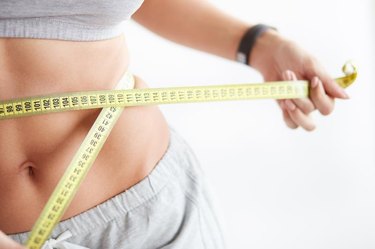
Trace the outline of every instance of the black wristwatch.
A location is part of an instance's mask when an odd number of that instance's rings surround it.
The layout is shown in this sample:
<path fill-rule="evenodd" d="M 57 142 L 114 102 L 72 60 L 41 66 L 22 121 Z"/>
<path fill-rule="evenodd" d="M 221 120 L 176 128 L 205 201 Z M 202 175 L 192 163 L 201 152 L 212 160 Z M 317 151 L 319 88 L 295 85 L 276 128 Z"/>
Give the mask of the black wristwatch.
<path fill-rule="evenodd" d="M 276 28 L 266 25 L 262 24 L 258 24 L 249 28 L 244 34 L 240 42 L 237 52 L 236 60 L 241 63 L 248 65 L 249 65 L 249 62 L 251 51 L 258 37 L 265 32 L 270 29 L 276 30 Z"/>

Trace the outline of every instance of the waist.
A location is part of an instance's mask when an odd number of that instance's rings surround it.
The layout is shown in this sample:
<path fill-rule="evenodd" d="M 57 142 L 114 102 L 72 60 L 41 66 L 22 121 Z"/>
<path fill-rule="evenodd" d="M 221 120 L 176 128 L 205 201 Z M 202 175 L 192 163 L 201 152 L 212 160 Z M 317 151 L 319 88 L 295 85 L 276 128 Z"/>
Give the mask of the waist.
<path fill-rule="evenodd" d="M 41 94 L 46 94 L 65 91 L 73 91 L 83 89 L 112 89 L 116 84 L 127 67 L 129 62 L 129 58 L 124 36 L 119 36 L 110 40 L 91 42 L 78 42 L 36 39 L 8 39 L 0 38 L 0 99 L 19 97 Z"/>
<path fill-rule="evenodd" d="M 0 121 L 0 128 L 0 211 L 0 229 L 7 233 L 23 232 L 30 229 L 60 177 L 96 118 L 100 110 L 89 110 L 30 117 Z M 121 44 L 115 53 L 113 45 L 123 41 L 121 37 L 112 44 L 112 49 L 107 49 L 108 44 L 80 44 L 85 51 L 75 48 L 59 48 L 54 45 L 47 46 L 46 50 L 50 53 L 57 49 L 57 54 L 51 55 L 22 48 L 22 43 L 16 43 L 0 40 L 0 64 L 3 69 L 0 73 L 0 98 L 5 99 L 35 95 L 69 91 L 113 89 L 127 66 L 127 54 Z M 157 107 L 126 108 L 108 139 L 94 165 L 63 218 L 68 218 L 80 213 L 106 200 L 130 187 L 147 175 L 166 151 L 168 140 L 168 129 L 164 119 Z M 62 52 L 67 49 L 77 50 L 76 61 L 69 64 L 70 57 Z M 97 58 L 93 60 L 93 55 L 80 59 L 83 54 L 90 50 L 86 45 L 95 49 Z M 143 88 L 148 86 L 141 80 L 137 78 L 135 88 Z M 22 50 L 25 54 L 25 62 L 17 58 Z M 13 48 L 6 55 L 3 48 L 8 46 Z M 24 46 L 34 46 L 25 41 Z M 43 43 L 56 41 L 35 41 Z M 14 52 L 16 57 L 9 56 Z M 60 54 L 63 58 L 58 60 Z"/>

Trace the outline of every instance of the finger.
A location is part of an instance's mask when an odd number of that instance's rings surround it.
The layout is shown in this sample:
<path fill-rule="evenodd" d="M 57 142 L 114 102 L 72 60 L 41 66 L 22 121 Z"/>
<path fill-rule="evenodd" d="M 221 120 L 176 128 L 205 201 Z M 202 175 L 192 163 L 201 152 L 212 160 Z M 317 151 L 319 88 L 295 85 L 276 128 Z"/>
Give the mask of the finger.
<path fill-rule="evenodd" d="M 276 100 L 276 101 L 279 106 L 280 107 L 282 111 L 286 110 L 285 104 L 285 100 L 279 99 Z"/>
<path fill-rule="evenodd" d="M 302 113 L 308 114 L 314 111 L 316 108 L 314 104 L 310 99 L 306 98 L 302 99 L 303 98 L 299 99 L 294 99 L 290 101 L 293 101 L 296 106 L 304 112 Z"/>
<path fill-rule="evenodd" d="M 308 98 L 301 98 L 297 99 L 292 99 L 287 102 L 292 101 L 293 103 L 294 104 L 306 114 L 308 114 L 315 110 L 315 107 L 313 102 Z M 298 80 L 296 74 L 293 72 L 289 70 L 287 70 L 286 72 L 285 70 L 285 75 L 282 77 L 286 79 L 284 80 L 289 80 L 294 81 Z M 287 103 L 290 105 L 291 105 L 291 103 Z"/>
<path fill-rule="evenodd" d="M 334 100 L 332 97 L 328 96 L 324 90 L 323 84 L 319 78 L 318 77 L 314 77 L 311 82 L 311 86 L 310 97 L 319 111 L 322 115 L 328 115 L 333 111 L 334 107 Z"/>
<path fill-rule="evenodd" d="M 289 128 L 294 129 L 298 128 L 298 126 L 292 119 L 289 114 L 287 110 L 283 110 L 282 113 L 283 113 L 283 117 L 284 121 Z"/>
<path fill-rule="evenodd" d="M 328 95 L 332 97 L 337 98 L 348 99 L 349 97 L 347 93 L 335 82 L 333 78 L 328 75 L 328 74 L 323 68 L 316 60 L 313 60 L 308 63 L 307 62 L 307 66 L 306 70 L 307 74 L 306 76 L 310 79 L 311 79 L 316 76 L 321 79 L 322 83 L 323 83 L 323 87 Z"/>
<path fill-rule="evenodd" d="M 285 104 L 285 100 L 277 100 L 277 102 L 279 105 L 282 111 L 283 117 L 283 119 L 286 124 L 289 128 L 294 129 L 298 128 L 298 125 L 294 123 L 292 119 L 290 117 L 288 113 L 288 112 L 287 108 Z"/>
<path fill-rule="evenodd" d="M 3 233 L 0 230 L 0 249 L 25 249 L 24 247 L 18 244 L 12 240 Z"/>
<path fill-rule="evenodd" d="M 312 119 L 309 115 L 305 114 L 298 108 L 293 108 L 295 109 L 289 108 L 291 107 L 287 105 L 288 107 L 288 113 L 292 121 L 296 124 L 304 128 L 305 130 L 310 131 L 311 131 L 315 129 L 315 125 Z"/>

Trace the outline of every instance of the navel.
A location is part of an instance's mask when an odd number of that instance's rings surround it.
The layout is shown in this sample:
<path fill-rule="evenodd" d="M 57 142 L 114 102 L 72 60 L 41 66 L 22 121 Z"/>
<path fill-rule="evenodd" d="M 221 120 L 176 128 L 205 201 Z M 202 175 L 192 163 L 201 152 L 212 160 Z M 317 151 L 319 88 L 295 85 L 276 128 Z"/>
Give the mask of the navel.
<path fill-rule="evenodd" d="M 21 172 L 25 172 L 26 173 L 30 176 L 34 176 L 35 171 L 35 167 L 36 168 L 34 163 L 30 161 L 26 161 L 20 165 L 20 168 L 19 166 Z"/>

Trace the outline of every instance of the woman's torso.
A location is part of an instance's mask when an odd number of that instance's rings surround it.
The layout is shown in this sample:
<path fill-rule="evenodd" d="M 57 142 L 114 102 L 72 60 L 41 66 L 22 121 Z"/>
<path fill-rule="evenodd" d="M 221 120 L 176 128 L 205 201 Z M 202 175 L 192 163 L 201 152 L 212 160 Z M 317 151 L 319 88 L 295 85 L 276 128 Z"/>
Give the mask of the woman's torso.
<path fill-rule="evenodd" d="M 0 121 L 0 229 L 7 233 L 15 233 L 30 230 L 60 177 L 96 118 L 100 110 L 86 110 L 27 117 Z M 123 36 L 108 40 L 92 42 L 78 42 L 32 39 L 0 39 L 0 99 L 3 100 L 26 96 L 86 90 L 113 89 L 128 67 L 128 53 Z M 169 141 L 167 124 L 157 107 L 127 107 L 112 132 L 63 219 L 76 215 L 96 205 L 125 190 L 145 177 L 153 168 L 165 152 Z M 143 81 L 137 78 L 135 88 L 147 87 Z"/>

